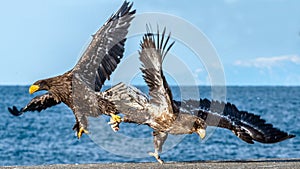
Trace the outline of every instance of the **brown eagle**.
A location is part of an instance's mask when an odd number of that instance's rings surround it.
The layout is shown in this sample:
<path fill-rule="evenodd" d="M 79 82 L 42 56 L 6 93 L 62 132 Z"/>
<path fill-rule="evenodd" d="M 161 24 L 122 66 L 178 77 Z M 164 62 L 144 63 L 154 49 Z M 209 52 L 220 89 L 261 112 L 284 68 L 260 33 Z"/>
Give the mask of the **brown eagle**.
<path fill-rule="evenodd" d="M 157 38 L 155 41 L 155 35 L 151 33 L 145 34 L 141 43 L 141 51 L 139 51 L 139 58 L 142 63 L 141 71 L 143 72 L 143 77 L 149 88 L 150 99 L 135 87 L 121 83 L 109 89 L 111 92 L 108 100 L 112 101 L 124 116 L 122 119 L 123 122 L 134 123 L 147 125 L 154 129 L 153 134 L 155 152 L 149 154 L 157 159 L 159 163 L 164 163 L 160 158 L 159 154 L 162 150 L 162 146 L 167 138 L 168 134 L 189 134 L 196 133 L 203 139 L 206 133 L 205 130 L 207 126 L 215 126 L 231 130 L 239 138 L 248 143 L 252 144 L 256 141 L 263 143 L 274 143 L 282 141 L 286 139 L 295 137 L 295 135 L 291 135 L 278 129 L 267 123 L 257 115 L 243 111 L 238 110 L 235 105 L 228 103 L 213 101 L 207 99 L 193 100 L 188 100 L 181 102 L 173 100 L 172 93 L 163 73 L 162 64 L 164 58 L 174 43 L 167 45 L 171 35 L 165 37 L 165 28 L 161 36 L 157 31 Z"/>
<path fill-rule="evenodd" d="M 104 114 L 113 116 L 113 121 L 118 121 L 119 116 L 114 115 L 117 111 L 114 105 L 105 99 L 100 92 L 99 92 L 106 79 L 110 79 L 110 76 L 117 66 L 123 56 L 126 37 L 131 22 L 134 17 L 135 10 L 131 10 L 133 4 L 126 1 L 123 4 L 116 13 L 112 15 L 100 29 L 92 36 L 93 38 L 80 59 L 73 69 L 61 75 L 46 79 L 36 81 L 29 89 L 30 94 L 43 90 L 49 91 L 46 93 L 34 98 L 24 107 L 19 110 L 14 106 L 8 109 L 11 114 L 18 116 L 28 111 L 37 111 L 39 112 L 52 106 L 62 103 L 66 104 L 73 112 L 76 118 L 76 122 L 73 128 L 77 133 L 79 139 L 83 133 L 88 133 L 87 126 L 88 128 L 87 116 L 97 116 Z"/>

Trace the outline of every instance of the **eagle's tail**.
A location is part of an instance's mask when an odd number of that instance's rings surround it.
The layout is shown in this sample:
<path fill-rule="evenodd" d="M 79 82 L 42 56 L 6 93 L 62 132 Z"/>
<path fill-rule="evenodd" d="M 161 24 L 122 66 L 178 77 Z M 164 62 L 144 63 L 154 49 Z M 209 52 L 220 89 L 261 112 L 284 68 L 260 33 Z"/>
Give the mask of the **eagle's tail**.
<path fill-rule="evenodd" d="M 190 100 L 184 101 L 181 105 L 184 109 L 189 109 L 196 115 L 201 118 L 205 120 L 208 126 L 215 126 L 228 129 L 232 131 L 235 135 L 244 141 L 252 144 L 256 141 L 263 143 L 274 143 L 282 141 L 291 138 L 295 137 L 295 135 L 289 134 L 280 130 L 280 129 L 273 127 L 273 125 L 268 123 L 258 115 L 253 114 L 245 111 L 239 111 L 234 104 L 221 102 L 217 101 L 210 101 L 207 99 L 200 99 L 200 101 Z M 191 108 L 195 108 L 192 110 Z"/>

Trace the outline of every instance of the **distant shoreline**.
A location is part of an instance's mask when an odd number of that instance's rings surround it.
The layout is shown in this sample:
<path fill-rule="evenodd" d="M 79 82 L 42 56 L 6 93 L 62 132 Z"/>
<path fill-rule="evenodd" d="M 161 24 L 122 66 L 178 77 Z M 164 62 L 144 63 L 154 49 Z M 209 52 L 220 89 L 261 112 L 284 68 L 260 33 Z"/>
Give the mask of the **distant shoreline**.
<path fill-rule="evenodd" d="M 49 165 L 27 166 L 1 166 L 0 168 L 13 169 L 11 168 L 26 169 L 42 169 L 40 168 L 47 169 L 72 169 L 70 168 L 86 169 L 97 168 L 101 169 L 124 168 L 122 169 L 131 168 L 171 168 L 228 168 L 234 169 L 241 168 L 280 168 L 284 169 L 289 168 L 299 168 L 300 164 L 300 159 L 254 159 L 250 160 L 218 161 L 200 161 L 178 162 L 168 162 L 162 165 L 158 163 L 119 163 L 109 163 L 87 164 L 57 164 Z"/>

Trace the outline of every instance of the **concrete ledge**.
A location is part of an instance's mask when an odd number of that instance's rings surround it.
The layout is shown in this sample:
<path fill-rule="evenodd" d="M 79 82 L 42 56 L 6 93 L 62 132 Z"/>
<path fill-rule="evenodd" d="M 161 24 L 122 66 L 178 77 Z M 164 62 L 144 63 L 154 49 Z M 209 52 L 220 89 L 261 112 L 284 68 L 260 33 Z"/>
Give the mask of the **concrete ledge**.
<path fill-rule="evenodd" d="M 286 169 L 286 168 L 299 169 L 300 167 L 300 159 L 269 159 L 265 160 L 258 160 L 236 161 L 203 161 L 181 162 L 168 162 L 162 165 L 158 163 L 110 163 L 88 164 L 58 164 L 52 165 L 30 166 L 12 166 L 0 167 L 0 168 L 13 169 L 13 168 L 18 169 L 74 169 L 110 169 L 114 168 L 123 169 L 127 169 L 138 168 L 136 169 L 145 168 L 159 168 L 166 169 L 171 168 L 169 169 L 178 168 L 210 168 L 208 169 L 217 168 L 226 168 L 235 169 L 246 168 L 244 169 L 251 168 L 270 168 L 275 169 L 279 168 Z"/>

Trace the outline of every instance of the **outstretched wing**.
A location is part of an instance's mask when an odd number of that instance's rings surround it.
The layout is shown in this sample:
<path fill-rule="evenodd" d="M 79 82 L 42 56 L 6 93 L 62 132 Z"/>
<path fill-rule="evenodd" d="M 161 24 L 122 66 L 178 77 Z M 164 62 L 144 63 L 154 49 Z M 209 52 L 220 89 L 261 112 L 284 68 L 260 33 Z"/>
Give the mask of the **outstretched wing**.
<path fill-rule="evenodd" d="M 96 91 L 100 91 L 101 88 L 105 80 L 110 78 L 111 73 L 116 69 L 117 65 L 120 61 L 123 56 L 124 49 L 124 45 L 126 40 L 126 35 L 127 35 L 131 20 L 134 18 L 135 10 L 131 11 L 132 3 L 130 3 L 125 1 L 118 11 L 108 19 L 106 23 L 93 35 L 93 39 L 80 59 L 74 68 L 73 72 L 78 80 L 84 81 L 89 87 Z"/>
<path fill-rule="evenodd" d="M 142 50 L 138 52 L 140 56 L 139 58 L 142 63 L 141 70 L 143 74 L 143 77 L 149 88 L 149 95 L 151 96 L 150 103 L 162 107 L 169 107 L 169 109 L 172 109 L 172 94 L 167 82 L 163 74 L 162 65 L 163 60 L 169 50 L 173 46 L 174 42 L 169 45 L 168 44 L 170 37 L 170 33 L 165 41 L 165 30 L 164 28 L 162 35 L 157 32 L 157 40 L 155 44 L 155 35 L 151 33 L 145 34 L 142 41 L 140 45 Z M 160 36 L 162 37 L 160 41 Z"/>
<path fill-rule="evenodd" d="M 53 96 L 49 93 L 44 94 L 39 96 L 37 96 L 30 101 L 24 108 L 18 109 L 14 106 L 12 108 L 8 108 L 9 112 L 14 115 L 17 116 L 19 116 L 28 111 L 37 111 L 39 112 L 52 106 L 59 104 L 60 102 L 55 100 Z"/>
<path fill-rule="evenodd" d="M 252 144 L 256 141 L 263 143 L 274 143 L 282 141 L 286 139 L 295 137 L 295 135 L 291 135 L 276 128 L 271 124 L 266 123 L 266 121 L 259 116 L 245 111 L 238 110 L 236 106 L 230 103 L 227 103 L 215 101 L 210 101 L 207 99 L 200 99 L 200 101 L 190 100 L 186 101 L 180 105 L 185 109 L 189 109 L 196 115 L 201 118 L 206 122 L 208 126 L 215 126 L 231 130 L 235 135 L 244 141 L 248 143 Z"/>

